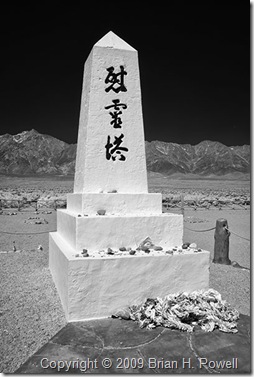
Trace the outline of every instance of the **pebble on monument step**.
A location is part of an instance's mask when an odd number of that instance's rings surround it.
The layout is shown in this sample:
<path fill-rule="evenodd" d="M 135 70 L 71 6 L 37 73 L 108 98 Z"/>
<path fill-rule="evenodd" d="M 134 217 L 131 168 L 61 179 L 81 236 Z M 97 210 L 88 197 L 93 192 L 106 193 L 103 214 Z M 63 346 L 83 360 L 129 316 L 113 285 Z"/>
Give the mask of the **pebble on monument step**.
<path fill-rule="evenodd" d="M 183 254 L 186 252 L 192 252 L 196 253 L 204 251 L 202 249 L 197 247 L 196 243 L 189 244 L 191 243 L 186 242 L 180 246 L 176 246 L 172 248 L 167 250 L 163 250 L 162 246 L 154 246 L 149 248 L 148 246 L 144 246 L 133 249 L 130 247 L 125 247 L 123 246 L 114 251 L 112 248 L 103 249 L 89 255 L 87 249 L 83 249 L 80 254 L 76 254 L 75 257 L 93 257 L 99 256 L 103 258 L 111 256 L 119 257 L 131 255 L 135 255 L 141 257 L 151 253 L 151 255 L 167 255 L 171 256 L 179 254 Z"/>
<path fill-rule="evenodd" d="M 145 246 L 149 247 L 149 248 L 154 246 L 154 244 L 151 239 L 152 238 L 148 237 L 142 242 L 141 242 L 140 246 Z"/>
<path fill-rule="evenodd" d="M 167 249 L 166 254 L 173 255 L 173 250 L 168 250 Z"/>
<path fill-rule="evenodd" d="M 152 248 L 156 251 L 160 251 L 164 249 L 160 246 L 155 246 Z"/>
<path fill-rule="evenodd" d="M 186 242 L 182 245 L 182 249 L 187 249 L 190 245 L 190 243 L 189 242 Z"/>
<path fill-rule="evenodd" d="M 88 253 L 84 253 L 83 256 L 84 257 L 89 257 L 89 254 Z"/>
<path fill-rule="evenodd" d="M 114 251 L 110 248 L 107 249 L 107 254 L 110 255 L 114 255 Z"/>
<path fill-rule="evenodd" d="M 97 214 L 100 215 L 105 215 L 106 214 L 106 210 L 102 209 L 101 209 L 97 211 Z"/>
<path fill-rule="evenodd" d="M 145 252 L 149 250 L 149 247 L 147 246 L 142 246 L 137 249 L 144 251 L 145 251 Z"/>

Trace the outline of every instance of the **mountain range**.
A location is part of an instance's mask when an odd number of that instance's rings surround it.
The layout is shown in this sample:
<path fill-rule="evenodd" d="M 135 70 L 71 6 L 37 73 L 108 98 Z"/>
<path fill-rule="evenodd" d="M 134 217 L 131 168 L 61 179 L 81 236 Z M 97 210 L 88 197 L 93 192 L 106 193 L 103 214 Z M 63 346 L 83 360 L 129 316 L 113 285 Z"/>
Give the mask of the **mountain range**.
<path fill-rule="evenodd" d="M 250 164 L 251 154 L 249 145 L 237 146 L 228 147 L 219 142 L 205 140 L 196 145 L 171 143 L 172 142 L 153 141 L 145 143 L 147 167 L 148 171 L 156 172 L 168 176 L 174 174 L 186 175 L 191 174 L 204 177 L 213 176 L 221 176 L 229 174 L 233 175 L 246 174 L 250 174 Z M 24 131 L 16 135 L 5 134 L 0 136 L 0 174 L 9 175 L 73 175 L 75 170 L 76 144 L 68 144 L 49 135 L 41 134 L 33 129 L 29 131 Z"/>

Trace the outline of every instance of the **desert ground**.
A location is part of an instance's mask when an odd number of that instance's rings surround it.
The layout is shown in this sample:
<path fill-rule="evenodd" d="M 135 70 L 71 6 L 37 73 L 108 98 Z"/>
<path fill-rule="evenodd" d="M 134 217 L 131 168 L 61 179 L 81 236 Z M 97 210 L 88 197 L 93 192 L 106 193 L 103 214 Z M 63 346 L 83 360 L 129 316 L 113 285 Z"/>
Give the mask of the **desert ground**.
<path fill-rule="evenodd" d="M 0 305 L 1 339 L 0 372 L 13 372 L 64 326 L 66 322 L 59 298 L 48 268 L 48 232 L 56 230 L 56 207 L 61 207 L 65 205 L 66 193 L 73 192 L 73 178 L 26 178 L 0 177 L 0 196 L 2 209 L 0 217 L 0 254 L 1 290 Z M 229 304 L 243 314 L 250 314 L 250 182 L 246 180 L 201 180 L 164 177 L 160 174 L 150 172 L 148 176 L 149 192 L 161 192 L 163 197 L 163 212 L 184 213 L 184 242 L 195 242 L 199 248 L 211 251 L 210 278 L 210 287 L 216 289 Z M 227 218 L 230 235 L 229 259 L 238 263 L 242 268 L 212 263 L 214 243 L 214 230 L 210 230 L 219 218 Z M 33 200 L 37 200 L 38 208 L 36 213 Z M 18 212 L 18 202 L 23 204 Z"/>

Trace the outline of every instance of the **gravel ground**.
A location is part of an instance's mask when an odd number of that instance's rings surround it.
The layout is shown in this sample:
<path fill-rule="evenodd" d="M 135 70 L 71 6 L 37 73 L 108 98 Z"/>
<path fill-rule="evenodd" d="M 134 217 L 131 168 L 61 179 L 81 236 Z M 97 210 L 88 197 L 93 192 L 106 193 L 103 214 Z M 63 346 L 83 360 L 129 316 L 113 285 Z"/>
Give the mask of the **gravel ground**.
<path fill-rule="evenodd" d="M 16 236 L 5 234 L 0 234 L 0 246 L 1 251 L 12 250 L 14 240 L 18 252 L 21 248 L 22 252 L 0 253 L 0 269 L 1 281 L 0 310 L 1 343 L 0 345 L 1 353 L 0 357 L 1 361 L 0 372 L 12 373 L 29 357 L 63 327 L 66 323 L 62 307 L 48 267 L 48 233 L 36 235 L 24 235 Z M 50 215 L 37 215 L 31 212 L 21 213 L 12 216 L 0 215 L 0 227 L 1 231 L 21 232 L 41 232 L 55 229 L 56 225 L 56 213 L 54 212 Z M 30 217 L 36 217 L 47 218 L 49 224 L 25 224 L 24 220 Z M 38 250 L 38 245 L 42 245 L 44 250 Z"/>
<path fill-rule="evenodd" d="M 22 235 L 16 236 L 0 233 L 0 251 L 11 251 L 13 247 L 13 241 L 20 252 L 0 253 L 1 262 L 0 266 L 1 282 L 2 287 L 0 301 L 1 343 L 1 362 L 0 371 L 7 373 L 13 372 L 63 327 L 66 323 L 60 301 L 48 268 L 48 233 L 33 235 Z M 194 230 L 207 229 L 215 226 L 216 219 L 223 217 L 228 220 L 229 229 L 243 237 L 250 238 L 250 210 L 235 211 L 231 210 L 185 210 L 184 241 L 196 242 L 199 247 L 211 251 L 211 260 L 213 256 L 214 231 L 199 233 Z M 250 271 L 211 263 L 210 274 L 210 287 L 219 291 L 230 304 L 244 314 L 250 315 Z M 31 211 L 20 212 L 12 216 L 4 214 L 0 216 L 0 228 L 2 232 L 46 232 L 56 229 L 56 212 L 52 210 L 52 214 L 35 213 Z M 231 234 L 230 239 L 230 258 L 246 268 L 250 268 L 250 242 Z M 46 220 L 48 224 L 34 224 L 35 219 L 30 219 L 31 224 L 27 223 L 29 217 L 38 217 Z M 42 245 L 44 250 L 38 250 L 38 245 Z M 4 210 L 4 213 L 13 212 Z"/>

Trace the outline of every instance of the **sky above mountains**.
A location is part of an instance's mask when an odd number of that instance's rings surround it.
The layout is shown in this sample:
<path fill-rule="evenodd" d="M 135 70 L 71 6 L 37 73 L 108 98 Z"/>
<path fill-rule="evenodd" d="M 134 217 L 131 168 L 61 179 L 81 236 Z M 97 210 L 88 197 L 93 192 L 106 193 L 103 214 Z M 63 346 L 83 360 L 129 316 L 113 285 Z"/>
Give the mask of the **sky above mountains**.
<path fill-rule="evenodd" d="M 249 5 L 246 1 L 236 4 L 203 2 L 197 5 L 191 3 L 171 1 L 167 4 L 159 2 L 150 6 L 136 8 L 137 4 L 128 2 L 97 4 L 86 9 L 83 4 L 77 5 L 61 4 L 48 6 L 44 3 L 40 6 L 31 4 L 3 7 L 1 24 L 0 115 L 1 134 L 7 133 L 14 134 L 34 128 L 39 132 L 48 134 L 70 143 L 76 143 L 77 138 L 84 63 L 93 45 L 110 30 L 138 50 L 139 56 L 145 136 L 146 140 L 159 140 L 169 142 L 196 144 L 203 140 L 219 141 L 226 145 L 241 145 L 250 143 L 250 38 Z"/>

